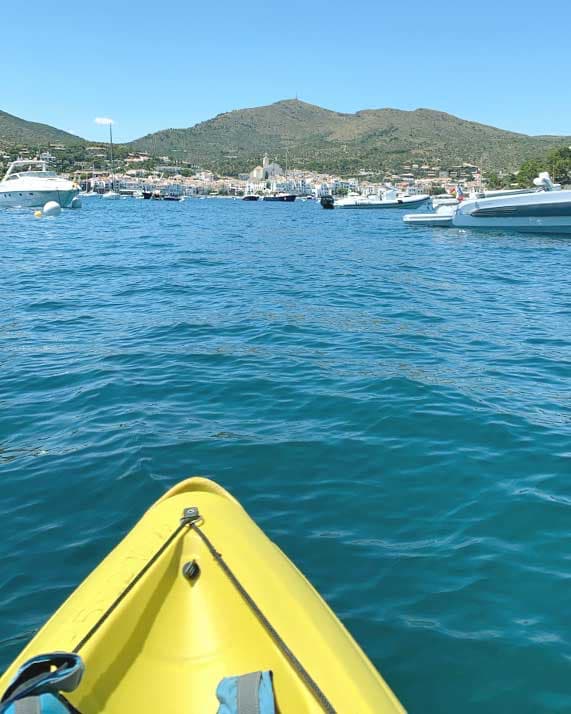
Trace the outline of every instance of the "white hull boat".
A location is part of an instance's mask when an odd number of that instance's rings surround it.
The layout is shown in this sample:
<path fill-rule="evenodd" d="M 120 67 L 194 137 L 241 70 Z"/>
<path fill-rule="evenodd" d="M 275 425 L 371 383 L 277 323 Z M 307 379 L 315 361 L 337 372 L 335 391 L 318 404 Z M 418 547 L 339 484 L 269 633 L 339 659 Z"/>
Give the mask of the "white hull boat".
<path fill-rule="evenodd" d="M 453 219 L 453 226 L 463 228 L 513 230 L 526 232 L 559 234 L 564 233 L 571 233 L 571 191 L 549 191 L 505 197 L 477 199 L 464 202 L 458 208 Z"/>
<path fill-rule="evenodd" d="M 18 160 L 11 163 L 4 178 L 0 183 L 0 207 L 9 207 L 40 208 L 49 202 L 56 202 L 63 208 L 71 208 L 73 200 L 79 195 L 80 190 L 78 185 L 69 180 L 59 176 L 53 171 L 49 170 L 45 161 L 31 160 Z"/>
<path fill-rule="evenodd" d="M 450 226 L 458 228 L 465 228 L 555 234 L 571 234 L 571 190 L 561 190 L 559 186 L 552 183 L 547 173 L 542 173 L 534 181 L 536 189 L 523 192 L 498 194 L 463 201 L 458 206 L 442 207 L 434 214 L 413 214 L 405 216 L 403 220 L 408 224 Z M 446 210 L 450 210 L 450 216 L 446 215 Z"/>
<path fill-rule="evenodd" d="M 334 201 L 334 207 L 344 209 L 391 209 L 416 208 L 422 205 L 430 198 L 429 195 L 423 194 L 399 196 L 395 190 L 391 188 L 384 191 L 379 195 L 373 195 L 365 196 L 357 194 L 349 194 L 347 197 Z"/>
<path fill-rule="evenodd" d="M 443 204 L 433 213 L 417 213 L 407 214 L 403 217 L 403 221 L 410 225 L 450 227 L 453 223 L 453 219 L 457 209 L 457 205 L 449 205 Z"/>
<path fill-rule="evenodd" d="M 451 195 L 436 195 L 431 197 L 431 202 L 432 208 L 435 210 L 443 206 L 458 206 L 459 200 L 455 196 Z"/>

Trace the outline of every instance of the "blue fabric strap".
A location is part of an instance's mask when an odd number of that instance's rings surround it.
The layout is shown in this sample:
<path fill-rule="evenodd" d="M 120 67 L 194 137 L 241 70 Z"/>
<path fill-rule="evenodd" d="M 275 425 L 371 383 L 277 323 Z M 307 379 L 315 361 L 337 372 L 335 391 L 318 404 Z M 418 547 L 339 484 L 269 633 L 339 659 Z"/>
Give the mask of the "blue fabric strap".
<path fill-rule="evenodd" d="M 23 698 L 17 700 L 10 704 L 3 710 L 3 714 L 72 714 L 75 710 L 67 706 L 66 702 L 55 695 L 49 694 L 42 694 L 44 695 Z"/>
<path fill-rule="evenodd" d="M 238 714 L 260 714 L 259 698 L 258 694 L 261 677 L 261 672 L 255 672 L 241 676 L 237 680 L 237 708 Z"/>
<path fill-rule="evenodd" d="M 276 714 L 275 709 L 274 696 L 271 672 L 266 671 L 262 672 L 255 672 L 239 676 L 226 677 L 218 685 L 216 694 L 220 704 L 217 714 Z"/>
<path fill-rule="evenodd" d="M 40 697 L 29 697 L 29 698 L 18 700 L 13 704 L 14 710 L 14 714 L 41 714 L 40 701 Z"/>

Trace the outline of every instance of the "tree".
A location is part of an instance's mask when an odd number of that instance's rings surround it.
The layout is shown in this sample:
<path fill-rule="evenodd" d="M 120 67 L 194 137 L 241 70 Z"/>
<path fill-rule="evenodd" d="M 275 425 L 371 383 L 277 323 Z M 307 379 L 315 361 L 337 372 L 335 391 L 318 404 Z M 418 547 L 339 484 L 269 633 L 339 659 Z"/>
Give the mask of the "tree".
<path fill-rule="evenodd" d="M 504 186 L 504 182 L 502 178 L 495 172 L 488 172 L 486 175 L 486 183 L 489 188 L 493 190 L 503 188 Z"/>
<path fill-rule="evenodd" d="M 546 161 L 547 169 L 550 173 L 553 181 L 565 184 L 571 182 L 571 147 L 561 147 L 563 148 L 553 150 L 548 153 Z"/>
<path fill-rule="evenodd" d="M 522 164 L 517 175 L 517 180 L 519 187 L 526 188 L 533 185 L 533 179 L 537 177 L 539 173 L 546 170 L 546 162 L 538 159 L 529 159 Z"/>
<path fill-rule="evenodd" d="M 517 176 L 518 184 L 523 187 L 527 187 L 533 185 L 533 179 L 537 177 L 541 171 L 548 171 L 553 181 L 564 184 L 571 183 L 571 147 L 561 147 L 563 148 L 553 149 L 548 153 L 544 159 L 531 159 L 524 162 L 521 166 Z"/>

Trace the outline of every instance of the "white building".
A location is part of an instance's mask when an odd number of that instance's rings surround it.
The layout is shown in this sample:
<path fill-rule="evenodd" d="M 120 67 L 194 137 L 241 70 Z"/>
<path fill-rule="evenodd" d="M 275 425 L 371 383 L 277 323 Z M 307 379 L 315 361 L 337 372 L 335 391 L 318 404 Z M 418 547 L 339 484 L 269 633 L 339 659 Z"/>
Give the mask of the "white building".
<path fill-rule="evenodd" d="M 250 181 L 255 182 L 272 180 L 278 178 L 279 176 L 283 176 L 284 172 L 281 166 L 275 162 L 270 162 L 267 153 L 266 153 L 263 158 L 262 166 L 256 166 L 252 171 L 249 176 Z"/>

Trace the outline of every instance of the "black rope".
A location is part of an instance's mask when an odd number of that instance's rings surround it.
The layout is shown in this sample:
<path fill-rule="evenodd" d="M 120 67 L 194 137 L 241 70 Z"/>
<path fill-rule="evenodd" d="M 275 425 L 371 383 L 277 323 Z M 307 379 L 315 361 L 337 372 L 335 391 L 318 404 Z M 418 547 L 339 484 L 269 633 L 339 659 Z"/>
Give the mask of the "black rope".
<path fill-rule="evenodd" d="M 169 537 L 125 588 L 109 607 L 74 648 L 73 652 L 77 654 L 106 621 L 113 612 L 145 574 L 183 530 L 188 526 L 188 522 L 183 519 L 181 522 Z"/>
<path fill-rule="evenodd" d="M 278 633 L 243 586 L 211 542 L 196 523 L 192 522 L 190 526 L 200 537 L 215 560 L 268 632 L 279 648 L 293 666 L 295 670 L 327 714 L 336 714 L 336 711 L 322 690 Z"/>
<path fill-rule="evenodd" d="M 196 532 L 218 564 L 253 612 L 268 632 L 283 654 L 290 662 L 297 673 L 319 703 L 326 714 L 336 714 L 336 711 L 322 690 L 282 638 L 238 579 L 209 539 L 195 522 L 201 518 L 196 508 L 186 509 L 180 523 L 168 538 L 147 562 L 73 649 L 73 653 L 77 654 L 100 628 L 146 573 L 160 557 L 183 530 L 189 527 Z"/>

